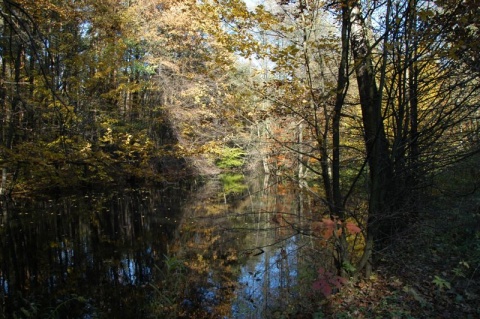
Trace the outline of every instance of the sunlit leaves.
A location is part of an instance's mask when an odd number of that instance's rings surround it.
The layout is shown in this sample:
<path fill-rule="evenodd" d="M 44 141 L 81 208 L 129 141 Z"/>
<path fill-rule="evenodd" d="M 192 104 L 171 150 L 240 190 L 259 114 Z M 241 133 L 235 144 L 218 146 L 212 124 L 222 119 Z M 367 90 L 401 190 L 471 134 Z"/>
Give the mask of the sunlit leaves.
<path fill-rule="evenodd" d="M 238 168 L 244 165 L 244 159 L 243 159 L 246 154 L 244 150 L 239 148 L 224 147 L 219 149 L 217 153 L 219 157 L 217 161 L 216 160 L 216 165 L 222 168 L 228 169 L 229 168 Z"/>

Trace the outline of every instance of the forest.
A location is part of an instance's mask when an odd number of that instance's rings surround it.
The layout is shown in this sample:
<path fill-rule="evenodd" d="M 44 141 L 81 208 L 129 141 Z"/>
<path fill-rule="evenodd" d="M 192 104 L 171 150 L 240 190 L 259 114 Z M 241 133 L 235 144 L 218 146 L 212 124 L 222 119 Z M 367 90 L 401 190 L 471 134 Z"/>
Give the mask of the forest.
<path fill-rule="evenodd" d="M 282 318 L 480 318 L 480 100 L 480 9 L 477 0 L 163 0 L 2 0 L 0 4 L 0 157 L 2 202 L 118 187 L 168 186 L 177 183 L 200 183 L 215 177 L 232 189 L 225 196 L 242 194 L 241 175 L 271 176 L 278 184 L 309 196 L 309 223 L 295 223 L 286 212 L 275 212 L 274 223 L 311 238 L 316 250 L 329 249 L 330 269 L 320 268 L 307 285 L 316 294 L 303 296 L 302 306 L 276 316 Z M 218 317 L 210 313 L 200 311 L 186 315 L 181 305 L 170 305 L 168 310 L 173 317 Z"/>

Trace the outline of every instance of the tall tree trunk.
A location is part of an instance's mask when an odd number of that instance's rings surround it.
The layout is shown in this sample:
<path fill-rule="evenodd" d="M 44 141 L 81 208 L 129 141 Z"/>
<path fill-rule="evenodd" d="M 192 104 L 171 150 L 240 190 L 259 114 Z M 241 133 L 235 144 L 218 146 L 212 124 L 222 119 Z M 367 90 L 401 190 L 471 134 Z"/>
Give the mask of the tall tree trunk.
<path fill-rule="evenodd" d="M 6 85 L 3 80 L 6 79 L 6 63 L 5 59 L 6 57 L 4 54 L 6 47 L 2 46 L 0 52 L 1 67 L 0 88 L 0 100 L 1 128 L 0 143 L 4 146 L 6 146 L 7 130 L 6 131 L 8 121 L 6 100 L 7 92 Z M 1 163 L 2 167 L 2 174 L 0 188 L 0 195 L 6 194 L 7 174 L 8 172 L 6 166 L 2 166 L 7 164 L 5 163 Z M 0 153 L 1 159 L 6 158 L 3 149 Z M 2 34 L 5 34 L 4 30 L 2 30 Z"/>
<path fill-rule="evenodd" d="M 389 153 L 389 147 L 383 122 L 381 93 L 377 86 L 373 65 L 371 48 L 369 44 L 364 20 L 362 16 L 359 0 L 354 2 L 345 1 L 343 10 L 347 10 L 351 5 L 351 33 L 350 42 L 355 65 L 355 70 L 359 93 L 364 130 L 364 138 L 370 173 L 369 179 L 370 183 L 369 214 L 367 226 L 367 247 L 359 265 L 360 269 L 367 266 L 374 250 L 374 240 L 382 242 L 386 240 L 389 232 L 389 225 L 385 222 L 389 213 L 389 199 L 392 176 L 392 165 Z"/>
<path fill-rule="evenodd" d="M 418 131 L 418 78 L 419 72 L 416 61 L 418 58 L 418 53 L 417 32 L 416 28 L 417 22 L 417 0 L 409 0 L 409 17 L 408 21 L 409 29 L 409 41 L 406 45 L 412 50 L 409 50 L 409 60 L 408 71 L 409 77 L 408 81 L 409 93 L 410 117 L 409 148 L 409 179 L 407 181 L 410 188 L 411 200 L 413 207 L 409 208 L 416 211 L 418 198 L 418 194 L 416 190 L 419 182 L 419 161 L 420 153 L 418 139 L 419 134 Z"/>
<path fill-rule="evenodd" d="M 343 198 L 340 187 L 340 132 L 341 112 L 344 104 L 345 98 L 348 88 L 348 66 L 349 44 L 348 35 L 350 27 L 350 10 L 345 6 L 342 13 L 342 22 L 341 39 L 342 43 L 341 58 L 339 67 L 335 102 L 332 123 L 332 141 L 333 145 L 332 156 L 332 179 L 333 215 L 337 216 L 343 222 L 345 218 L 345 212 Z M 344 230 L 339 238 L 337 266 L 342 276 L 345 276 L 345 270 L 343 266 L 345 262 L 349 262 L 348 245 Z"/>

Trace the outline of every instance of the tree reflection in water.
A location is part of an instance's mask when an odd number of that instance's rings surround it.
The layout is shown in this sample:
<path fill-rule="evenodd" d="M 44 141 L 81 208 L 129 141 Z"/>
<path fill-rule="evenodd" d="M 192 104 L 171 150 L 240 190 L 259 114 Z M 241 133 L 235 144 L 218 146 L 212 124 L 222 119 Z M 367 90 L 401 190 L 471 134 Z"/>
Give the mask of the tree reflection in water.
<path fill-rule="evenodd" d="M 176 220 L 181 214 L 182 191 L 170 189 L 158 190 L 150 189 L 117 191 L 109 193 L 72 196 L 42 201 L 24 200 L 16 202 L 3 202 L 2 209 L 0 235 L 0 281 L 3 317 L 40 317 L 49 314 L 59 318 L 86 318 L 90 317 L 135 318 L 148 314 L 147 301 L 151 292 L 146 285 L 153 279 L 163 256 L 167 251 L 168 242 L 173 239 L 176 229 Z"/>
<path fill-rule="evenodd" d="M 312 202 L 288 182 L 276 180 L 265 187 L 263 183 L 245 183 L 249 187 L 234 188 L 242 194 L 227 193 L 220 180 L 210 180 L 196 190 L 185 191 L 179 188 L 126 190 L 34 201 L 3 202 L 0 220 L 0 317 L 102 318 L 206 318 L 211 317 L 234 318 L 265 318 L 275 316 L 288 316 L 304 311 L 310 291 L 302 291 L 302 285 L 310 288 L 316 265 L 308 257 L 317 245 L 299 230 L 311 221 Z M 322 257 L 320 251 L 314 251 L 316 255 Z M 329 261 L 328 254 L 322 260 Z"/>
<path fill-rule="evenodd" d="M 310 289 L 317 264 L 307 259 L 314 254 L 323 259 L 324 263 L 331 262 L 328 253 L 313 251 L 315 247 L 311 237 L 304 236 L 302 229 L 308 229 L 307 224 L 311 223 L 313 202 L 289 183 L 278 179 L 270 183 L 264 184 L 258 181 L 249 185 L 248 190 L 237 196 L 221 196 L 222 186 L 212 181 L 197 192 L 186 205 L 184 217 L 180 226 L 181 238 L 175 248 L 175 253 L 187 263 L 190 270 L 191 289 L 188 304 L 194 309 L 187 313 L 187 317 L 258 318 L 285 317 L 312 311 L 308 308 L 308 298 L 313 298 Z M 308 291 L 302 291 L 302 287 L 308 287 Z"/>

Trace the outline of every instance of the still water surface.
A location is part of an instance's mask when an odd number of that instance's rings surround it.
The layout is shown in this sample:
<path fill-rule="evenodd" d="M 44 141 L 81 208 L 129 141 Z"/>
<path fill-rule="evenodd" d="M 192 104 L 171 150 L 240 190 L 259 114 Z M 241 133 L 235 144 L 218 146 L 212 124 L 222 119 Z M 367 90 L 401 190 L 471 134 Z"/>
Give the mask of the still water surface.
<path fill-rule="evenodd" d="M 35 200 L 3 201 L 0 219 L 0 318 L 157 318 L 170 317 L 268 318 L 301 312 L 302 285 L 309 285 L 306 274 L 311 270 L 305 252 L 315 245 L 298 230 L 301 225 L 309 222 L 310 200 L 287 184 L 280 181 L 256 180 L 235 188 L 235 194 L 220 179 L 213 179 L 201 185 L 188 188 L 172 185 L 160 188 L 113 190 L 103 192 Z"/>

